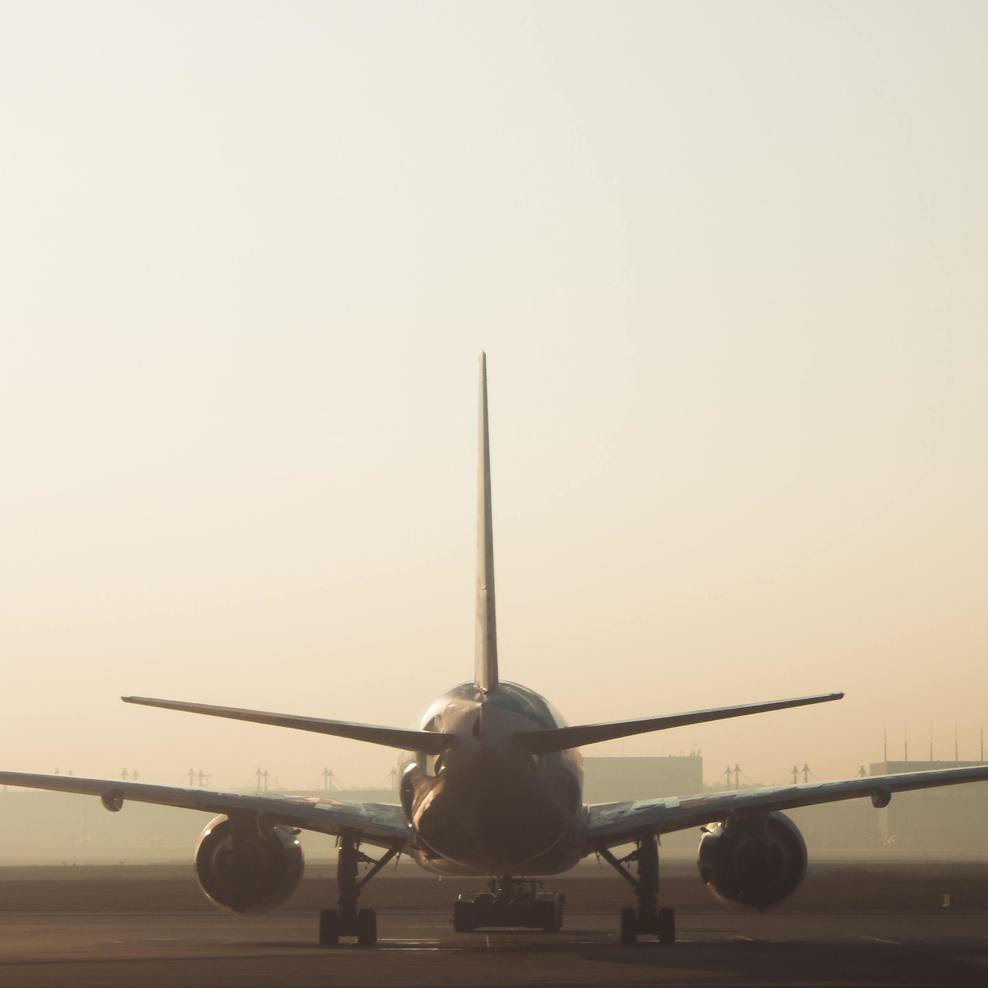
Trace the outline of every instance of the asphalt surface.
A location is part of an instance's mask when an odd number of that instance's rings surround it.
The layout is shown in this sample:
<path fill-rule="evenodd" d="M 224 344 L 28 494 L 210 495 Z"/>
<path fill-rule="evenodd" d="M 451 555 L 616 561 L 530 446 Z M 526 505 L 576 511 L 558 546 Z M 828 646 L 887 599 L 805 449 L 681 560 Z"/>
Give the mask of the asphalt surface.
<path fill-rule="evenodd" d="M 0 983 L 4 986 L 217 986 L 383 986 L 668 984 L 673 985 L 988 985 L 988 914 L 947 911 L 935 912 L 844 914 L 679 914 L 679 943 L 665 946 L 650 941 L 627 947 L 617 943 L 615 914 L 571 913 L 563 933 L 496 932 L 454 935 L 447 914 L 417 911 L 379 914 L 380 942 L 376 948 L 315 946 L 315 918 L 309 913 L 287 912 L 265 917 L 241 917 L 199 912 L 56 913 L 8 914 L 0 918 Z"/>
<path fill-rule="evenodd" d="M 883 873 L 887 886 L 865 869 L 857 891 L 843 869 L 825 869 L 806 895 L 764 915 L 723 910 L 705 896 L 685 899 L 677 914 L 679 942 L 666 946 L 647 941 L 628 947 L 617 943 L 617 906 L 628 898 L 618 882 L 580 879 L 558 882 L 567 891 L 569 907 L 562 934 L 505 931 L 453 934 L 446 906 L 452 888 L 418 879 L 383 880 L 368 903 L 378 907 L 380 943 L 375 949 L 349 943 L 333 949 L 316 946 L 316 919 L 304 892 L 283 911 L 264 916 L 238 916 L 203 905 L 188 872 L 132 878 L 74 873 L 63 880 L 48 872 L 39 880 L 0 875 L 0 987 L 43 986 L 195 986 L 251 988 L 258 986 L 367 986 L 754 985 L 988 985 L 988 910 L 975 903 L 986 869 L 983 865 L 950 874 L 925 870 L 901 874 Z M 190 908 L 175 905 L 188 889 Z M 947 907 L 941 890 L 949 884 L 953 891 Z"/>

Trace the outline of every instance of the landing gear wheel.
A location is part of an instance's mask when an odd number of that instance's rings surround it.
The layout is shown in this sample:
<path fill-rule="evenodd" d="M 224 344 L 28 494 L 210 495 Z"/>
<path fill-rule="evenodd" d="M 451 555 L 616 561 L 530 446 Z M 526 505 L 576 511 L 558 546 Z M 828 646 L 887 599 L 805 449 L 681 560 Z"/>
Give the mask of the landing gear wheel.
<path fill-rule="evenodd" d="M 621 910 L 620 939 L 623 944 L 633 944 L 640 935 L 655 935 L 661 944 L 674 944 L 676 937 L 674 909 L 670 908 L 657 908 L 659 876 L 658 842 L 655 836 L 646 832 L 637 839 L 635 850 L 620 859 L 616 858 L 606 845 L 601 845 L 596 848 L 598 854 L 625 879 L 634 887 L 638 901 L 638 909 L 627 907 Z M 637 880 L 628 867 L 631 862 L 637 865 Z"/>
<path fill-rule="evenodd" d="M 675 921 L 675 914 L 674 909 L 665 907 L 657 909 L 657 933 L 659 942 L 665 944 L 670 944 L 675 943 L 676 938 Z"/>
<path fill-rule="evenodd" d="M 339 836 L 339 851 L 336 870 L 337 876 L 338 908 L 321 910 L 319 916 L 319 943 L 323 946 L 334 946 L 338 944 L 341 936 L 356 937 L 358 944 L 369 946 L 377 943 L 376 912 L 372 909 L 357 909 L 359 894 L 370 880 L 382 870 L 386 864 L 400 855 L 405 841 L 392 844 L 385 853 L 375 860 L 360 851 L 360 833 L 352 828 L 343 828 Z M 366 872 L 361 878 L 358 871 L 361 865 L 369 866 Z"/>
<path fill-rule="evenodd" d="M 320 911 L 319 916 L 319 942 L 320 946 L 336 946 L 339 942 L 339 919 L 338 910 L 334 909 L 325 909 Z"/>
<path fill-rule="evenodd" d="M 638 921 L 636 911 L 633 907 L 626 907 L 621 909 L 620 916 L 620 942 L 623 944 L 632 944 L 636 943 L 638 931 Z"/>
<path fill-rule="evenodd" d="M 455 901 L 453 907 L 453 924 L 454 932 L 459 933 L 466 933 L 473 932 L 475 928 L 473 913 L 472 903 L 461 901 Z"/>
<path fill-rule="evenodd" d="M 558 932 L 562 929 L 565 904 L 565 894 L 556 893 L 551 900 L 546 903 L 548 907 L 546 920 L 543 925 L 543 931 L 547 933 L 554 933 Z"/>
<path fill-rule="evenodd" d="M 357 920 L 357 941 L 359 945 L 370 946 L 375 945 L 377 941 L 377 933 L 376 912 L 372 909 L 362 909 L 358 911 Z"/>

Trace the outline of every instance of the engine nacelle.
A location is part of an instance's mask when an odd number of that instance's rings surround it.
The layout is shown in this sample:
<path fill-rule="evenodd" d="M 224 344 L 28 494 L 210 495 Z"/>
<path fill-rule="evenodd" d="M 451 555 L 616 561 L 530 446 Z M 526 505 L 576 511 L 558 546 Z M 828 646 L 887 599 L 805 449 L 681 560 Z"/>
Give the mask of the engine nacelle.
<path fill-rule="evenodd" d="M 238 828 L 235 847 L 233 825 L 228 817 L 221 815 L 211 820 L 199 837 L 195 854 L 195 867 L 200 886 L 207 897 L 219 905 L 240 913 L 252 913 L 272 910 L 287 901 L 299 885 L 304 871 L 304 857 L 295 829 L 279 825 L 272 826 L 264 836 L 253 821 Z"/>
<path fill-rule="evenodd" d="M 730 817 L 725 824 L 715 824 L 708 827 L 699 843 L 698 866 L 701 877 L 715 897 L 725 901 L 763 910 L 778 904 L 796 889 L 805 875 L 807 860 L 806 846 L 800 831 L 790 819 L 781 813 L 771 813 Z"/>

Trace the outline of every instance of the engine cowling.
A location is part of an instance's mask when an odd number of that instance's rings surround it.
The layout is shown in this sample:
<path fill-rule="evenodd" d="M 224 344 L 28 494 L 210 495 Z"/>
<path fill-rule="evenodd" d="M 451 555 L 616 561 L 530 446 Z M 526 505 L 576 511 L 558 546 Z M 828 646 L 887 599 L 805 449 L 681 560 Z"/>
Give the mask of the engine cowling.
<path fill-rule="evenodd" d="M 770 908 L 789 896 L 800 884 L 805 874 L 807 862 L 806 846 L 800 831 L 790 819 L 780 812 L 732 817 L 723 824 L 710 825 L 699 842 L 698 865 L 701 877 L 714 896 L 722 900 L 761 910 Z"/>
<path fill-rule="evenodd" d="M 209 822 L 199 837 L 195 854 L 195 865 L 198 881 L 205 895 L 215 903 L 239 913 L 266 912 L 279 906 L 289 899 L 299 885 L 304 872 L 304 857 L 295 829 L 279 825 L 273 826 L 264 836 L 253 822 L 238 829 L 236 847 L 234 843 L 233 825 L 228 817 L 220 815 Z"/>

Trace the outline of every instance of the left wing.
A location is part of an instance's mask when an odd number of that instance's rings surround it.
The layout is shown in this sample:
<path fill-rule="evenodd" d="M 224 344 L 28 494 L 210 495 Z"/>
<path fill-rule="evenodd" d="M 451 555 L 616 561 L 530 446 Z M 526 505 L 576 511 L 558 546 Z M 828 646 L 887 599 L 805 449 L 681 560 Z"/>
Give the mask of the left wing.
<path fill-rule="evenodd" d="M 650 800 L 598 804 L 587 807 L 587 820 L 584 837 L 589 849 L 631 841 L 643 833 L 662 834 L 724 820 L 733 813 L 748 811 L 768 812 L 868 796 L 877 808 L 887 805 L 893 793 L 897 792 L 988 780 L 988 765 L 972 767 L 875 776 L 848 780 L 722 792 L 684 797 L 666 797 Z"/>
<path fill-rule="evenodd" d="M 71 776 L 5 772 L 0 772 L 0 784 L 99 796 L 107 810 L 118 810 L 128 800 L 224 814 L 249 814 L 255 816 L 262 826 L 281 824 L 336 836 L 345 828 L 359 832 L 361 839 L 373 844 L 389 847 L 409 841 L 411 831 L 401 807 L 397 805 L 370 803 L 346 803 L 302 797 L 243 794 L 203 789 L 165 786 L 144 783 L 82 778 Z"/>

